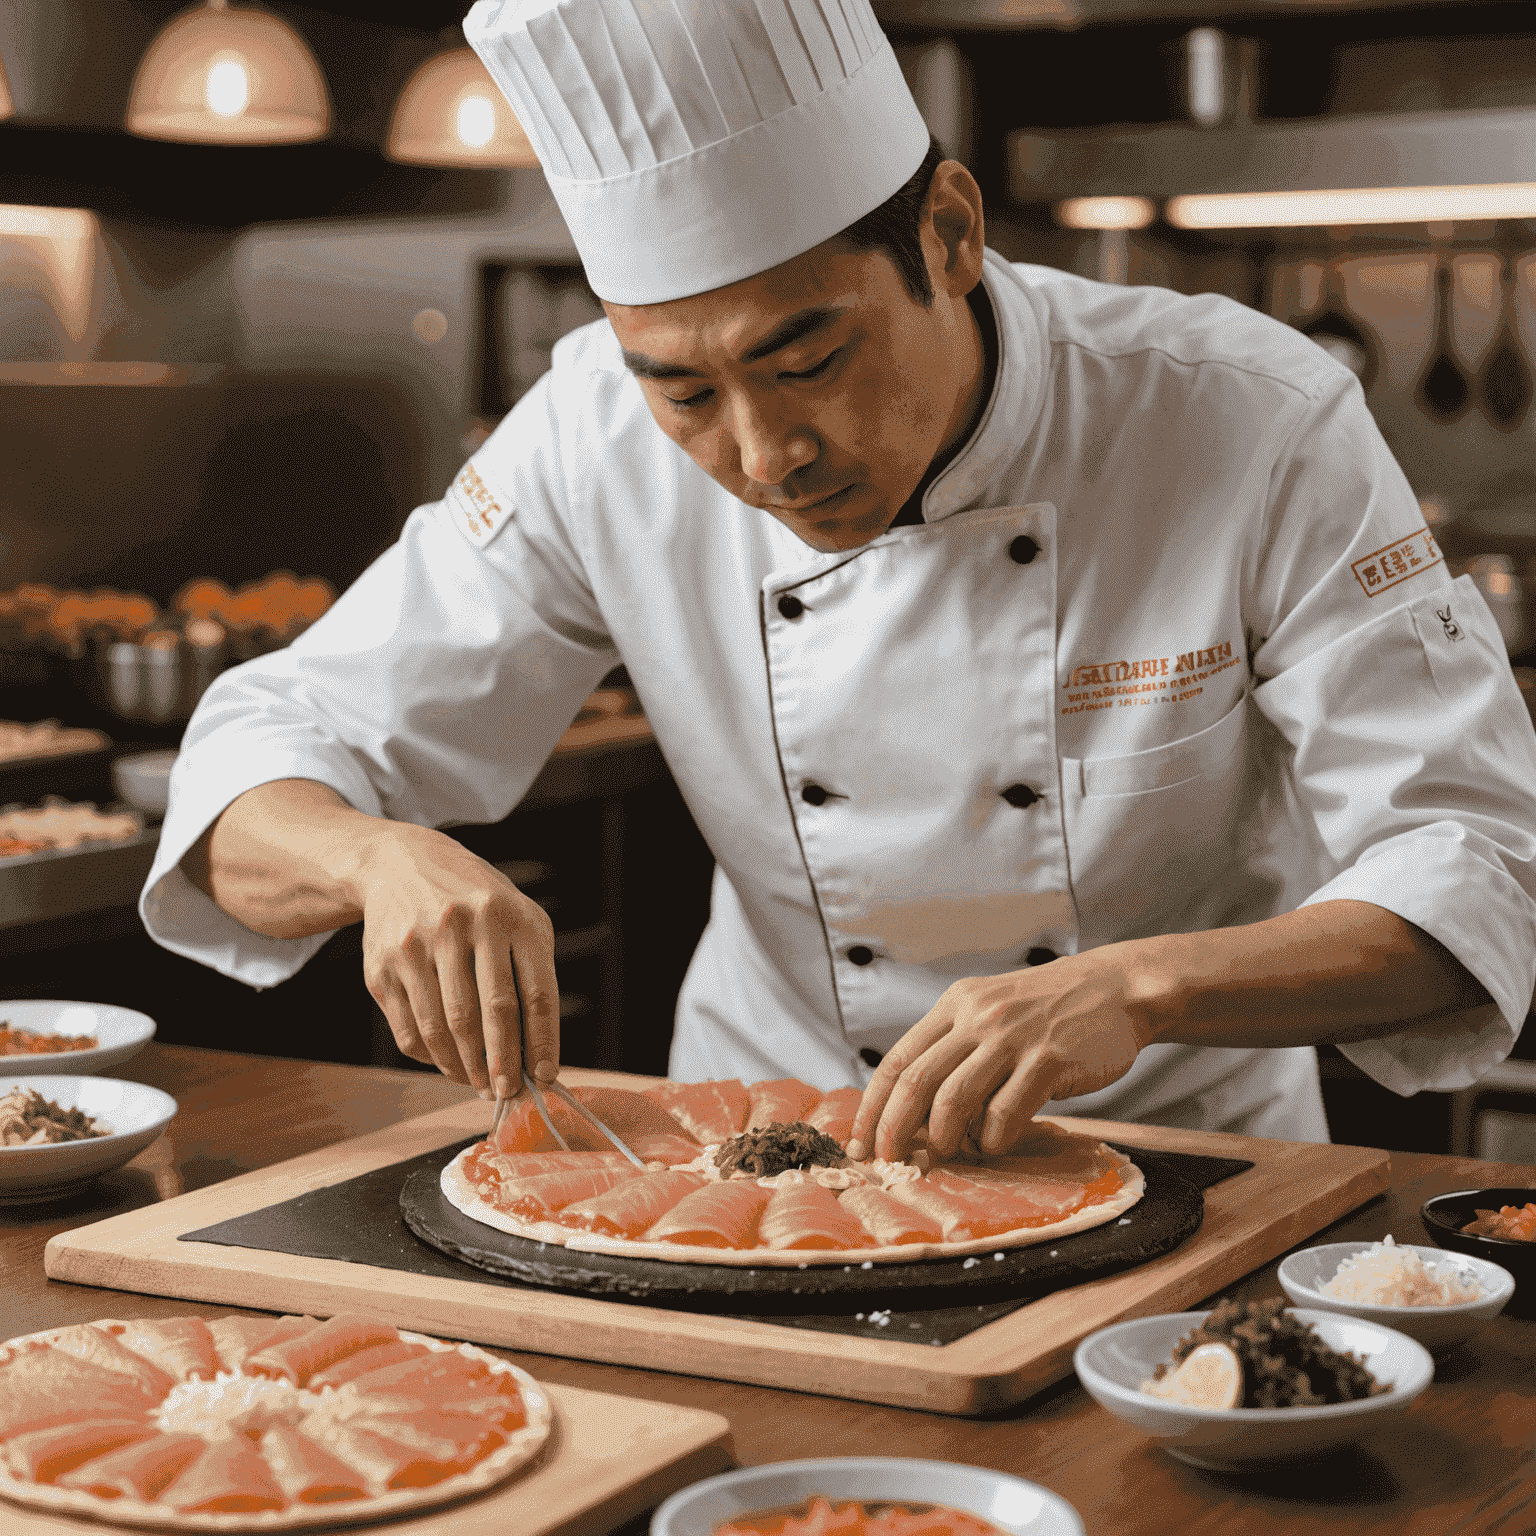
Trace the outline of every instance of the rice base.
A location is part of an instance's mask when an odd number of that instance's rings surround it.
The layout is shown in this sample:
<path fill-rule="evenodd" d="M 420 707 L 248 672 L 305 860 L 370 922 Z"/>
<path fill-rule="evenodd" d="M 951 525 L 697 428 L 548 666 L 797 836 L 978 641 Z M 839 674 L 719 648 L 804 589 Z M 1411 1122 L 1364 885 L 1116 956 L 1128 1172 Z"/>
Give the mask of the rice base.
<path fill-rule="evenodd" d="M 1473 1302 L 1482 1299 L 1482 1286 L 1450 1265 L 1443 1270 L 1438 1265 L 1427 1264 L 1414 1249 L 1398 1247 L 1391 1236 L 1356 1255 L 1343 1259 L 1332 1278 L 1318 1287 L 1318 1292 L 1332 1299 L 1384 1306 L 1447 1306 Z"/>

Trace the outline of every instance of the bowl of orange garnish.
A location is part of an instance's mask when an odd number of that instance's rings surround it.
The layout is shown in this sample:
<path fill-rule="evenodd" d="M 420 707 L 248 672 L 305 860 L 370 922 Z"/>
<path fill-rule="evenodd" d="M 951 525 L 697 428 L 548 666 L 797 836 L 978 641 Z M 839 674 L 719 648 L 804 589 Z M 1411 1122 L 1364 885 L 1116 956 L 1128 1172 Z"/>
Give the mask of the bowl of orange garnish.
<path fill-rule="evenodd" d="M 1448 1192 L 1434 1197 L 1421 1206 L 1421 1218 L 1428 1234 L 1439 1247 L 1492 1261 L 1510 1272 L 1516 1281 L 1518 1298 L 1527 1303 L 1536 1298 L 1536 1187 L 1496 1187 Z"/>

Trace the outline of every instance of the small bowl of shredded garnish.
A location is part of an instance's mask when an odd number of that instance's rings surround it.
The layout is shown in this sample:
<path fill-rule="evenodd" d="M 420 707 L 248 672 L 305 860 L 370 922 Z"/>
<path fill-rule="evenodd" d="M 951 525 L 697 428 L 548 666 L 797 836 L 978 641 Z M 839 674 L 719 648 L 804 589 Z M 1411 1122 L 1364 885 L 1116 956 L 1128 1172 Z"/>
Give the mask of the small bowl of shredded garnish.
<path fill-rule="evenodd" d="M 55 1199 L 73 1194 L 104 1173 L 126 1164 L 159 1136 L 176 1112 L 175 1099 L 155 1088 L 128 1081 L 93 1076 L 29 1075 L 0 1078 L 0 1205 Z"/>
<path fill-rule="evenodd" d="M 1206 1469 L 1240 1471 L 1307 1460 L 1346 1446 L 1405 1410 L 1434 1377 L 1428 1350 L 1399 1330 L 1314 1309 L 1286 1309 L 1283 1297 L 1258 1301 L 1220 1303 L 1211 1312 L 1173 1314 L 1129 1320 L 1088 1335 L 1074 1352 L 1074 1366 L 1084 1387 L 1100 1406 L 1152 1437 L 1173 1456 Z"/>
<path fill-rule="evenodd" d="M 1293 1304 L 1375 1321 L 1407 1333 L 1433 1352 L 1443 1352 L 1471 1338 L 1502 1310 L 1514 1293 L 1515 1281 L 1508 1271 L 1486 1260 L 1408 1245 L 1399 1245 L 1390 1234 L 1383 1241 L 1337 1243 L 1308 1248 L 1288 1256 L 1279 1266 L 1278 1279 Z"/>

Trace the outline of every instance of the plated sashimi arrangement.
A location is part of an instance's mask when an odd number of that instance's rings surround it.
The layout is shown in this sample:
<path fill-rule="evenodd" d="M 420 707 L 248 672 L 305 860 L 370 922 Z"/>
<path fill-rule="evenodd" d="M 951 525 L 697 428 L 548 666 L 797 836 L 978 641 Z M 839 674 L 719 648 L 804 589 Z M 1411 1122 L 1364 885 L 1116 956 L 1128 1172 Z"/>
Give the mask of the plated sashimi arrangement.
<path fill-rule="evenodd" d="M 641 1092 L 579 1087 L 575 1096 L 620 1136 L 648 1166 L 638 1170 L 569 1108 L 551 1099 L 549 1113 L 568 1147 L 564 1150 L 527 1099 L 515 1103 L 494 1138 L 466 1148 L 442 1170 L 442 1193 L 464 1215 L 515 1236 L 583 1251 L 693 1263 L 765 1267 L 894 1262 L 978 1253 L 1041 1242 L 1114 1221 L 1142 1196 L 1141 1169 L 1107 1145 L 1044 1120 L 1006 1157 L 937 1166 L 849 1159 L 844 1151 L 861 1095 L 851 1087 L 824 1092 L 793 1078 L 745 1084 L 735 1080 L 658 1084 Z"/>
<path fill-rule="evenodd" d="M 497 1484 L 537 1454 L 551 1432 L 552 1408 L 533 1378 L 484 1351 L 425 1338 L 361 1316 L 338 1315 L 323 1323 L 311 1317 L 97 1321 L 18 1338 L 0 1346 L 0 1496 L 49 1511 L 139 1526 L 201 1530 L 279 1530 L 389 1518 L 464 1497 Z"/>

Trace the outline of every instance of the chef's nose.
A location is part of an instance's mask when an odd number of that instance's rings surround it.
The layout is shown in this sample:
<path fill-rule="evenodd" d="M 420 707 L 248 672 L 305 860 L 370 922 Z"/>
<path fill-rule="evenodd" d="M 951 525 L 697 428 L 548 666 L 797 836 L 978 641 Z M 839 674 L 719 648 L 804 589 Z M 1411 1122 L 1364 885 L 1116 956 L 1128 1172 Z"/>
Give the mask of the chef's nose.
<path fill-rule="evenodd" d="M 814 462 L 819 450 L 815 435 L 802 424 L 777 418 L 754 403 L 746 402 L 739 407 L 734 424 L 737 447 L 743 474 L 753 482 L 766 485 L 779 485 L 795 472 Z"/>

